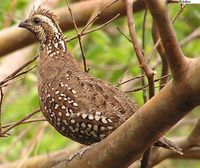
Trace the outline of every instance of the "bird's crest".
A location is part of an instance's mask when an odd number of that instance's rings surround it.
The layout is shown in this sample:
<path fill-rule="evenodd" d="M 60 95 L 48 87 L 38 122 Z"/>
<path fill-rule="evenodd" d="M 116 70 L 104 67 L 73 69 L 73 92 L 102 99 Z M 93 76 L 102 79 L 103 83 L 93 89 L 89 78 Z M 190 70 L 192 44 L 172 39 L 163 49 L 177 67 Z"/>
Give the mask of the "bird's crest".
<path fill-rule="evenodd" d="M 40 4 L 36 9 L 35 5 L 30 13 L 29 17 L 33 17 L 35 15 L 42 15 L 54 20 L 56 22 L 57 22 L 57 18 L 58 19 L 54 13 L 48 9 L 46 8 L 42 8 Z"/>

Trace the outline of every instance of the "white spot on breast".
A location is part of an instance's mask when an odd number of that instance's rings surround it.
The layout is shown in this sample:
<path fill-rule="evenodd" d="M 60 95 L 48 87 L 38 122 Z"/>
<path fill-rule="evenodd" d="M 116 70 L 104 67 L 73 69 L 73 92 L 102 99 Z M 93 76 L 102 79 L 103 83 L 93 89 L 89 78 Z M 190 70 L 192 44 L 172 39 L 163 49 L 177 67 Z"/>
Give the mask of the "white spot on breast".
<path fill-rule="evenodd" d="M 83 113 L 82 116 L 83 119 L 86 119 L 87 118 L 87 114 Z"/>
<path fill-rule="evenodd" d="M 59 105 L 57 104 L 55 104 L 54 109 L 58 109 Z"/>
<path fill-rule="evenodd" d="M 70 104 L 74 102 L 73 100 L 68 100 L 69 105 Z"/>
<path fill-rule="evenodd" d="M 69 121 L 74 124 L 76 122 L 74 121 L 76 120 L 72 119 Z"/>
<path fill-rule="evenodd" d="M 58 115 L 61 116 L 62 116 L 62 112 L 58 112 Z"/>
<path fill-rule="evenodd" d="M 96 121 L 98 121 L 102 118 L 100 116 L 96 115 L 95 118 Z"/>
<path fill-rule="evenodd" d="M 95 114 L 100 116 L 102 113 L 98 111 L 95 113 Z"/>
<path fill-rule="evenodd" d="M 75 102 L 74 101 L 73 106 L 77 107 L 79 105 Z"/>
<path fill-rule="evenodd" d="M 73 110 L 69 108 L 68 111 L 71 113 L 73 113 Z"/>
<path fill-rule="evenodd" d="M 66 109 L 66 107 L 64 105 L 60 108 L 65 109 Z"/>
<path fill-rule="evenodd" d="M 94 120 L 94 116 L 90 114 L 89 117 L 88 115 L 89 120 Z"/>
<path fill-rule="evenodd" d="M 67 112 L 66 111 L 65 116 L 69 117 L 71 115 L 69 114 L 71 113 Z"/>
<path fill-rule="evenodd" d="M 86 128 L 86 124 L 85 123 L 81 123 L 81 126 L 82 128 Z"/>
<path fill-rule="evenodd" d="M 101 126 L 100 129 L 102 131 L 106 130 L 104 126 Z"/>
<path fill-rule="evenodd" d="M 92 125 L 91 124 L 87 124 L 88 129 L 89 128 L 92 128 Z"/>
<path fill-rule="evenodd" d="M 98 131 L 98 126 L 96 125 L 94 125 L 93 128 L 94 131 Z"/>
<path fill-rule="evenodd" d="M 50 116 L 53 117 L 55 116 L 55 113 L 51 113 Z"/>
<path fill-rule="evenodd" d="M 55 93 L 55 94 L 59 94 L 59 93 L 58 89 Z"/>
<path fill-rule="evenodd" d="M 100 134 L 99 137 L 101 138 L 103 138 L 107 135 L 103 134 Z"/>
<path fill-rule="evenodd" d="M 107 120 L 106 117 L 103 117 L 102 120 L 103 123 L 106 124 L 109 122 Z"/>
<path fill-rule="evenodd" d="M 110 130 L 112 130 L 114 128 L 111 126 L 106 127 Z"/>
<path fill-rule="evenodd" d="M 76 91 L 72 89 L 71 92 L 75 94 L 76 94 Z"/>
<path fill-rule="evenodd" d="M 58 48 L 58 43 L 54 43 L 54 47 L 57 48 Z"/>

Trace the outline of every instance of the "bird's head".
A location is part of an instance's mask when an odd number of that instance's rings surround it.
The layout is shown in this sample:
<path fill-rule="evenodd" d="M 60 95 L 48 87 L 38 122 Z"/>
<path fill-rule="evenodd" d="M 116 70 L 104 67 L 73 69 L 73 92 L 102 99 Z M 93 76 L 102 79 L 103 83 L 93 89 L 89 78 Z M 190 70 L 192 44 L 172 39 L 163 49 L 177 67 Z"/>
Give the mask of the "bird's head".
<path fill-rule="evenodd" d="M 28 18 L 24 21 L 22 21 L 19 25 L 19 27 L 28 29 L 30 31 L 36 35 L 38 39 L 42 42 L 47 42 L 45 41 L 51 40 L 55 37 L 60 38 L 58 37 L 62 37 L 62 32 L 58 24 L 56 17 L 50 10 L 42 8 L 40 5 L 36 10 L 34 8 L 33 10 L 30 14 Z"/>
<path fill-rule="evenodd" d="M 41 44 L 41 50 L 43 51 L 44 49 L 47 50 L 49 55 L 53 56 L 60 52 L 66 52 L 66 46 L 64 37 L 60 28 L 56 17 L 50 10 L 43 8 L 40 6 L 35 10 L 34 8 L 33 10 L 30 14 L 28 18 L 24 21 L 22 21 L 19 25 L 19 27 L 24 28 L 25 28 L 35 34 Z"/>

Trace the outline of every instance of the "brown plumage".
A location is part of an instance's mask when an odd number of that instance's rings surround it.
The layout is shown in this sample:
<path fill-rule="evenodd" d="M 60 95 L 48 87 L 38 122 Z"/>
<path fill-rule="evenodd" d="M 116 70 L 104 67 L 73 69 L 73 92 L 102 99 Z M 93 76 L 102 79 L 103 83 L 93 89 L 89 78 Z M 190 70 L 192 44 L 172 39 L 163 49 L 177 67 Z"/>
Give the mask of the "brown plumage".
<path fill-rule="evenodd" d="M 21 22 L 19 26 L 27 29 L 36 35 L 40 42 L 40 49 L 38 71 L 38 77 L 39 85 L 38 89 L 40 100 L 40 105 L 42 112 L 51 125 L 61 134 L 77 142 L 88 145 L 100 141 L 106 137 L 129 118 L 139 108 L 137 104 L 125 94 L 115 87 L 103 81 L 93 77 L 82 71 L 76 61 L 67 50 L 63 34 L 59 26 L 55 15 L 47 9 L 43 9 L 40 7 L 36 10 L 34 10 L 26 21 Z M 164 141 L 162 137 L 156 144 L 179 152 L 180 149 L 168 141 Z"/>

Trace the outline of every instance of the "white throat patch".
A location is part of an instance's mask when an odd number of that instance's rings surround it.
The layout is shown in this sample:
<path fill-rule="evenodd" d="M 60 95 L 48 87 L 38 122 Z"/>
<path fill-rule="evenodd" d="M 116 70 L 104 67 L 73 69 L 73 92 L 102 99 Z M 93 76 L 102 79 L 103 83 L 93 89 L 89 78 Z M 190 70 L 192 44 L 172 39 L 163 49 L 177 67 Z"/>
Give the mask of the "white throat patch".
<path fill-rule="evenodd" d="M 47 23 L 51 26 L 52 29 L 55 34 L 60 34 L 60 33 L 56 25 L 55 26 L 55 22 L 54 24 L 51 19 L 46 16 L 40 15 L 38 15 L 41 20 Z"/>

